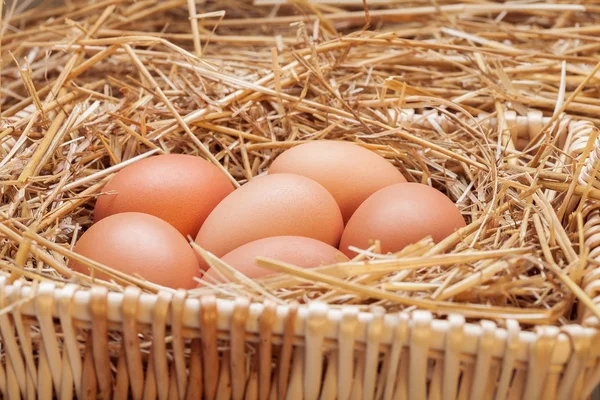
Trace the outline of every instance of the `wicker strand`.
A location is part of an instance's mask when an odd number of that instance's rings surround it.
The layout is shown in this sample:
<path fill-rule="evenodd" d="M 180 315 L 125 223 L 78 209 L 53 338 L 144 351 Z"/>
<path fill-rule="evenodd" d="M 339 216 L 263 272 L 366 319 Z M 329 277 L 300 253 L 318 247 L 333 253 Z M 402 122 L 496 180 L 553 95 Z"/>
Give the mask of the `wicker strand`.
<path fill-rule="evenodd" d="M 90 305 L 90 309 L 92 316 L 92 330 L 91 334 L 94 365 L 96 371 L 99 389 L 99 395 L 104 398 L 110 398 L 112 394 L 112 375 L 110 361 L 110 356 L 108 342 L 107 305 L 107 298 L 108 290 L 100 286 L 96 286 L 91 289 Z"/>
<path fill-rule="evenodd" d="M 125 398 L 129 397 L 130 378 L 128 374 L 127 362 L 126 357 L 126 351 L 125 346 L 121 346 L 118 357 L 116 368 L 115 380 L 113 394 L 113 399 L 116 400 L 121 398 Z"/>
<path fill-rule="evenodd" d="M 173 363 L 175 370 L 175 376 L 177 391 L 177 398 L 181 400 L 185 399 L 187 386 L 187 371 L 185 357 L 185 348 L 183 330 L 183 321 L 182 321 L 186 298 L 187 298 L 187 292 L 181 289 L 177 291 L 172 300 L 171 305 L 171 322 L 173 357 L 174 361 Z"/>
<path fill-rule="evenodd" d="M 583 382 L 583 386 L 581 391 L 582 393 L 582 398 L 589 398 L 594 390 L 596 389 L 597 385 L 598 379 L 600 379 L 600 363 L 597 359 L 590 364 L 593 364 L 589 367 L 582 380 Z"/>
<path fill-rule="evenodd" d="M 288 308 L 283 322 L 284 326 L 282 338 L 282 342 L 278 358 L 277 385 L 277 399 L 282 400 L 286 398 L 286 393 L 288 393 L 289 382 L 292 366 L 291 362 L 293 354 L 293 348 L 292 348 L 297 316 L 298 306 L 296 303 L 292 303 Z"/>
<path fill-rule="evenodd" d="M 205 372 L 203 385 L 205 398 L 211 400 L 216 398 L 219 373 L 219 363 L 217 345 L 216 322 L 217 316 L 216 301 L 214 297 L 203 297 L 201 303 L 200 314 L 201 328 L 200 332 L 202 341 L 203 369 Z"/>
<path fill-rule="evenodd" d="M 202 376 L 202 358 L 201 354 L 202 350 L 201 345 L 201 340 L 196 338 L 191 341 L 190 347 L 189 370 L 188 385 L 186 399 L 191 400 L 198 400 L 202 399 L 202 391 L 203 387 Z"/>
<path fill-rule="evenodd" d="M 230 365 L 231 361 L 230 350 L 225 350 L 223 353 L 221 367 L 219 371 L 218 383 L 216 396 L 216 400 L 230 400 L 232 393 L 231 382 L 232 378 L 231 375 L 231 367 Z"/>
<path fill-rule="evenodd" d="M 72 304 L 74 295 L 77 290 L 78 286 L 73 284 L 69 284 L 64 287 L 57 300 L 58 306 L 58 312 L 60 320 L 60 325 L 63 336 L 63 345 L 67 355 L 66 359 L 63 355 L 63 363 L 70 365 L 75 392 L 78 398 L 82 398 L 82 361 L 76 334 L 72 318 Z"/>
<path fill-rule="evenodd" d="M 495 335 L 496 325 L 493 321 L 481 320 L 482 334 L 479 340 L 477 359 L 474 368 L 474 373 L 473 384 L 470 396 L 471 399 L 484 399 L 491 366 L 491 348 L 493 345 L 493 336 Z"/>
<path fill-rule="evenodd" d="M 85 346 L 82 368 L 82 380 L 81 385 L 82 391 L 81 395 L 83 399 L 97 399 L 97 390 L 98 388 L 96 374 L 94 366 L 93 347 L 93 339 L 91 334 L 88 334 Z"/>
<path fill-rule="evenodd" d="M 53 388 L 51 372 L 51 367 L 48 358 L 46 348 L 43 344 L 42 346 L 40 346 L 38 351 L 39 355 L 38 368 L 38 377 L 37 382 L 36 395 L 41 398 L 53 398 Z"/>
<path fill-rule="evenodd" d="M 257 368 L 259 372 L 258 383 L 258 400 L 267 400 L 269 396 L 271 387 L 272 367 L 272 338 L 273 334 L 272 327 L 276 317 L 276 304 L 268 299 L 266 299 L 264 303 L 264 310 L 260 317 L 259 323 L 260 325 L 260 339 L 258 353 L 258 366 Z"/>
<path fill-rule="evenodd" d="M 391 361 L 389 357 L 383 357 L 378 375 L 378 377 L 376 373 L 376 386 L 375 399 L 382 400 L 383 398 L 384 390 L 386 389 L 387 381 L 388 375 L 389 377 L 388 371 L 391 367 L 390 362 Z M 378 336 L 378 346 L 380 346 L 378 353 L 378 358 L 380 359 L 382 353 L 386 355 L 386 351 L 381 349 L 381 336 L 386 333 L 385 318 L 385 310 L 382 314 L 381 326 L 380 327 L 380 332 Z"/>
<path fill-rule="evenodd" d="M 258 381 L 257 372 L 253 367 L 249 372 L 249 377 L 246 385 L 244 397 L 245 400 L 258 400 Z"/>
<path fill-rule="evenodd" d="M 25 368 L 23 360 L 20 354 L 19 349 L 14 333 L 14 327 L 7 314 L 3 312 L 0 316 L 0 332 L 2 336 L 2 343 L 8 356 L 7 371 L 7 398 L 11 398 L 17 394 L 17 391 L 20 391 L 21 396 L 26 397 L 26 385 Z M 0 277 L 0 310 L 9 305 L 5 289 L 7 285 L 7 279 L 4 277 Z"/>
<path fill-rule="evenodd" d="M 449 325 L 449 329 L 446 336 L 446 346 L 444 358 L 443 393 L 443 400 L 452 400 L 456 399 L 458 388 L 458 384 L 460 373 L 460 356 L 463 338 L 463 333 L 465 321 L 464 316 L 452 315 L 448 317 Z"/>
<path fill-rule="evenodd" d="M 338 380 L 337 384 L 338 388 L 338 399 L 345 400 L 350 397 L 351 385 L 348 383 L 352 381 L 353 375 L 354 357 L 355 335 L 357 323 L 358 310 L 353 307 L 348 307 L 343 309 L 341 319 L 339 323 L 338 340 L 338 349 L 337 356 L 338 372 L 337 376 Z"/>
<path fill-rule="evenodd" d="M 550 365 L 550 359 L 559 329 L 556 327 L 543 327 L 538 329 L 538 340 L 533 343 L 531 347 L 528 370 L 527 382 L 523 396 L 526 399 L 538 399 L 542 393 L 546 377 L 548 373 Z"/>
<path fill-rule="evenodd" d="M 174 363 L 172 363 L 170 369 L 169 378 L 166 383 L 167 383 L 168 391 L 168 397 L 170 400 L 174 400 L 178 399 L 178 394 L 177 379 L 176 372 L 175 368 L 176 368 Z"/>
<path fill-rule="evenodd" d="M 409 353 L 408 349 L 402 349 L 402 353 L 400 357 L 400 363 L 398 369 L 398 374 L 396 378 L 396 388 L 394 394 L 394 399 L 403 400 L 408 400 L 408 381 L 409 371 L 408 373 L 409 365 Z M 407 344 L 410 343 L 410 329 L 407 336 Z"/>
<path fill-rule="evenodd" d="M 493 393 L 495 393 L 499 375 L 500 375 L 500 362 L 497 360 L 492 358 L 490 361 L 490 367 L 489 378 L 487 381 L 487 386 L 484 391 L 487 399 L 488 393 L 490 398 Z"/>
<path fill-rule="evenodd" d="M 0 365 L 0 393 L 2 396 L 2 398 L 7 398 L 8 394 L 7 389 L 7 377 L 5 369 L 3 364 L 1 362 Z"/>
<path fill-rule="evenodd" d="M 410 358 L 409 379 L 408 386 L 410 399 L 421 399 L 426 398 L 427 376 L 427 362 L 430 343 L 432 315 L 430 312 L 422 311 L 415 311 L 412 315 L 413 324 L 409 352 L 410 350 Z"/>
<path fill-rule="evenodd" d="M 565 369 L 556 394 L 558 399 L 569 398 L 582 398 L 581 394 L 583 373 L 589 357 L 589 349 L 591 345 L 591 334 L 593 334 L 593 330 L 576 325 L 568 325 L 561 328 L 562 331 L 568 334 L 573 342 L 573 347 L 574 353 Z"/>
<path fill-rule="evenodd" d="M 245 344 L 246 325 L 249 313 L 248 309 L 250 304 L 248 300 L 244 298 L 238 298 L 235 302 L 235 306 L 231 318 L 230 343 L 230 372 L 232 377 L 236 377 L 232 381 L 232 390 L 233 400 L 243 400 L 246 388 L 247 379 L 246 368 L 246 351 Z"/>
<path fill-rule="evenodd" d="M 443 362 L 438 359 L 434 359 L 430 371 L 430 378 L 428 390 L 428 400 L 442 400 L 442 390 L 443 368 Z"/>
<path fill-rule="evenodd" d="M 73 372 L 70 363 L 67 361 L 68 357 L 68 352 L 66 348 L 67 347 L 63 347 L 61 356 L 63 360 L 63 369 L 61 372 L 61 381 L 60 385 L 61 391 L 59 399 L 63 400 L 69 400 L 74 398 L 73 379 Z M 32 385 L 32 390 L 35 394 L 34 387 Z"/>
<path fill-rule="evenodd" d="M 292 362 L 290 373 L 289 381 L 287 385 L 287 390 L 284 395 L 286 400 L 300 400 L 304 399 L 304 388 L 302 382 L 303 371 L 305 367 L 303 353 L 303 349 L 299 347 L 295 347 L 293 351 Z"/>
<path fill-rule="evenodd" d="M 465 400 L 469 399 L 469 394 L 471 390 L 473 383 L 474 368 L 473 367 L 472 360 L 467 361 L 469 362 L 464 362 L 462 366 L 462 374 L 459 387 L 458 396 L 458 400 Z"/>
<path fill-rule="evenodd" d="M 323 303 L 315 302 L 309 304 L 308 309 L 309 312 L 305 330 L 306 338 L 304 370 L 304 394 L 303 398 L 309 400 L 317 400 L 319 396 L 319 392 L 322 376 L 322 370 L 323 350 L 324 334 L 323 330 L 327 317 L 327 306 Z"/>
<path fill-rule="evenodd" d="M 168 292 L 159 292 L 157 295 L 157 300 L 153 308 L 152 341 L 151 353 L 153 376 L 156 383 L 156 388 L 146 385 L 145 394 L 146 398 L 155 398 L 154 393 L 156 393 L 159 400 L 168 400 L 169 385 L 159 384 L 159 381 L 164 384 L 164 380 L 169 378 L 169 369 L 166 345 L 166 335 L 167 315 L 172 298 L 172 294 Z"/>
<path fill-rule="evenodd" d="M 600 137 L 598 129 L 590 121 L 572 121 L 569 126 L 570 146 L 569 144 L 568 153 L 582 164 L 581 172 L 578 178 L 578 182 L 583 185 L 593 184 L 597 178 L 592 174 L 595 168 L 600 159 Z M 584 232 L 585 245 L 589 250 L 589 258 L 600 263 L 600 204 L 595 201 L 587 203 L 583 211 L 583 215 L 585 215 Z M 586 293 L 593 299 L 596 304 L 600 304 L 600 283 L 593 278 L 600 277 L 599 271 L 595 268 L 591 268 L 583 278 L 582 285 Z M 582 304 L 578 304 L 578 313 L 580 320 L 584 326 L 599 326 L 599 321 Z M 590 142 L 594 137 L 596 138 L 592 149 L 585 158 L 581 160 L 582 155 Z"/>
<path fill-rule="evenodd" d="M 142 357 L 138 335 L 138 329 L 135 316 L 137 312 L 139 297 L 141 293 L 140 289 L 132 286 L 126 288 L 122 304 L 123 320 L 123 346 L 126 359 L 127 373 L 129 377 L 132 397 L 135 400 L 141 400 L 143 395 L 144 377 Z"/>
<path fill-rule="evenodd" d="M 143 400 L 155 400 L 157 397 L 157 380 L 155 371 L 154 360 L 154 356 L 151 348 L 150 352 L 148 355 L 148 359 L 146 369 L 146 378 L 144 384 L 144 393 Z M 152 342 L 159 340 L 155 337 L 153 337 Z M 151 346 L 154 346 L 153 342 Z"/>
<path fill-rule="evenodd" d="M 62 362 L 60 351 L 60 347 L 56 336 L 56 332 L 52 315 L 52 310 L 54 307 L 54 284 L 47 282 L 41 282 L 35 301 L 35 306 L 46 355 L 51 366 L 50 370 L 55 389 L 57 393 L 61 393 L 60 382 L 61 382 Z"/>
<path fill-rule="evenodd" d="M 8 363 L 7 366 L 7 398 L 14 398 L 16 399 L 21 398 L 20 389 L 18 383 L 17 377 L 12 364 Z"/>
<path fill-rule="evenodd" d="M 331 351 L 326 357 L 325 373 L 324 373 L 321 391 L 319 399 L 322 400 L 337 398 L 338 389 L 336 380 L 338 373 L 338 362 L 337 351 Z"/>
<path fill-rule="evenodd" d="M 385 313 L 385 309 L 378 307 L 374 307 L 371 311 L 372 319 L 369 323 L 367 330 L 367 341 L 365 355 L 365 371 L 363 379 L 363 388 L 364 392 L 363 399 L 367 400 L 371 400 L 375 397 L 377 372 L 378 368 L 380 349 L 380 344 L 383 326 L 383 317 Z M 385 369 L 383 368 L 381 373 L 385 373 Z"/>
<path fill-rule="evenodd" d="M 27 398 L 36 398 L 37 376 L 37 370 L 34 359 L 34 353 L 30 331 L 23 322 L 21 313 L 19 308 L 15 307 L 12 312 L 12 314 L 21 348 L 27 369 Z M 20 281 L 16 281 L 12 284 L 19 289 L 22 283 Z M 11 304 L 19 300 L 15 299 L 16 293 L 13 293 L 11 300 L 10 298 Z M 51 329 L 55 329 L 53 325 Z"/>
<path fill-rule="evenodd" d="M 505 342 L 504 359 L 502 360 L 502 364 L 500 378 L 497 386 L 495 399 L 498 400 L 504 399 L 509 391 L 510 382 L 513 374 L 515 363 L 515 355 L 517 348 L 519 332 L 520 328 L 518 323 L 513 320 L 508 320 L 506 323 L 506 331 L 507 333 Z"/>
<path fill-rule="evenodd" d="M 363 392 L 364 394 L 363 385 L 364 381 L 363 379 L 365 372 L 365 364 L 364 349 L 359 351 L 355 351 L 354 364 L 355 362 L 354 370 L 354 374 L 352 378 L 352 382 L 350 396 L 350 400 L 359 400 L 363 398 Z"/>
<path fill-rule="evenodd" d="M 275 378 L 273 381 L 272 379 L 271 386 L 269 396 L 269 400 L 277 400 L 277 394 L 278 396 L 277 389 L 277 381 Z"/>
<path fill-rule="evenodd" d="M 559 399 L 557 396 L 557 391 L 559 378 L 561 373 L 561 368 L 555 368 L 551 366 L 548 372 L 540 398 L 546 400 L 555 400 Z"/>
<path fill-rule="evenodd" d="M 384 400 L 391 400 L 393 397 L 396 379 L 398 374 L 399 366 L 399 362 L 403 349 L 407 345 L 409 338 L 408 339 L 409 330 L 408 326 L 409 316 L 407 313 L 400 313 L 398 316 L 393 334 L 392 346 L 387 358 L 389 361 L 389 368 L 386 377 L 385 385 Z"/>

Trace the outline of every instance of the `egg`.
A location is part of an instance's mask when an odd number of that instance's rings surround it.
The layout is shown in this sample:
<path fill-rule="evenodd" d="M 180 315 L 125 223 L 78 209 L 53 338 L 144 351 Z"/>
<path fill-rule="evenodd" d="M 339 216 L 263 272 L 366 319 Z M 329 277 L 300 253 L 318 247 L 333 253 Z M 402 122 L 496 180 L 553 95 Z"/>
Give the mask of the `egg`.
<path fill-rule="evenodd" d="M 205 219 L 221 200 L 233 191 L 233 186 L 226 175 L 215 166 L 199 157 L 177 154 L 168 154 L 151 157 L 137 162 L 126 167 L 117 173 L 103 189 L 104 194 L 97 199 L 94 214 L 94 221 L 97 222 L 111 215 L 126 212 L 140 212 L 153 215 L 171 224 L 183 235 L 195 237 Z"/>
<path fill-rule="evenodd" d="M 186 289 L 198 286 L 193 278 L 199 275 L 199 265 L 195 252 L 187 241 L 178 230 L 168 223 L 156 217 L 147 214 L 127 212 L 109 216 L 92 225 L 79 239 L 74 248 L 74 252 L 114 269 L 131 275 L 136 274 L 153 283 L 175 289 L 181 288 Z M 72 259 L 68 264 L 73 270 L 90 275 L 89 268 Z M 106 275 L 96 272 L 95 277 L 106 280 L 110 279 Z"/>
<path fill-rule="evenodd" d="M 312 268 L 349 260 L 346 256 L 333 246 L 311 238 L 296 236 L 275 236 L 261 239 L 245 244 L 226 254 L 221 260 L 250 278 L 260 278 L 275 273 L 270 270 L 262 268 L 255 263 L 256 257 L 264 257 L 269 258 L 305 268 Z M 218 276 L 213 270 L 209 269 L 205 276 Z"/>
<path fill-rule="evenodd" d="M 348 222 L 341 239 L 340 250 L 350 257 L 356 255 L 347 248 L 353 246 L 363 249 L 367 249 L 370 240 L 380 240 L 382 253 L 401 251 L 406 246 L 429 236 L 438 242 L 451 234 L 456 230 L 465 226 L 465 222 L 459 210 L 452 201 L 439 191 L 428 186 L 416 183 L 400 183 L 382 189 L 371 196 L 359 207 Z"/>
<path fill-rule="evenodd" d="M 404 176 L 388 161 L 374 152 L 349 142 L 320 140 L 301 144 L 286 151 L 276 158 L 269 169 L 269 174 L 284 173 L 293 173 L 308 177 L 319 183 L 331 193 L 339 205 L 345 222 L 347 222 L 358 207 L 372 194 L 383 188 L 397 183 L 406 182 Z"/>
<path fill-rule="evenodd" d="M 323 187 L 311 179 L 298 175 L 282 173 L 255 178 L 226 197 L 212 212 L 205 221 L 196 238 L 196 243 L 201 247 L 219 257 L 247 243 L 260 239 L 273 236 L 302 236 L 312 238 L 337 247 L 343 228 L 342 216 L 338 206 L 331 194 Z"/>

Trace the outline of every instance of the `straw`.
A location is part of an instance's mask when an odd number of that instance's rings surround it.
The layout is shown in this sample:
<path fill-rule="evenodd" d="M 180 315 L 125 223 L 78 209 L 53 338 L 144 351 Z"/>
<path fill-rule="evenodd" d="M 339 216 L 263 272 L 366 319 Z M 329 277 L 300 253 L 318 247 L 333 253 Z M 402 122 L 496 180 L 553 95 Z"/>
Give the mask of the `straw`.
<path fill-rule="evenodd" d="M 597 7 L 563 2 L 445 3 L 349 0 L 308 2 L 269 0 L 217 2 L 107 0 L 90 4 L 4 13 L 1 26 L 0 157 L 0 255 L 0 269 L 25 286 L 52 279 L 59 286 L 71 281 L 86 287 L 96 283 L 116 292 L 131 284 L 151 293 L 164 289 L 138 276 L 129 276 L 71 252 L 72 244 L 92 225 L 93 207 L 106 182 L 121 169 L 144 158 L 165 153 L 183 153 L 203 157 L 218 167 L 237 187 L 267 172 L 272 161 L 286 149 L 313 140 L 347 140 L 377 153 L 401 171 L 408 180 L 431 185 L 454 200 L 468 225 L 437 244 L 426 238 L 395 254 L 380 254 L 381 242 L 358 252 L 354 260 L 307 270 L 264 258 L 259 264 L 277 274 L 253 281 L 204 250 L 193 246 L 215 270 L 216 279 L 205 279 L 188 296 L 246 297 L 253 301 L 302 304 L 318 299 L 333 306 L 356 305 L 365 308 L 376 303 L 389 312 L 422 308 L 442 317 L 456 312 L 470 319 L 519 320 L 525 330 L 542 323 L 560 325 L 576 322 L 575 305 L 598 317 L 600 313 L 585 287 L 596 264 L 587 248 L 600 192 L 597 140 L 600 120 Z M 70 270 L 66 264 L 71 258 L 113 279 L 107 283 Z"/>

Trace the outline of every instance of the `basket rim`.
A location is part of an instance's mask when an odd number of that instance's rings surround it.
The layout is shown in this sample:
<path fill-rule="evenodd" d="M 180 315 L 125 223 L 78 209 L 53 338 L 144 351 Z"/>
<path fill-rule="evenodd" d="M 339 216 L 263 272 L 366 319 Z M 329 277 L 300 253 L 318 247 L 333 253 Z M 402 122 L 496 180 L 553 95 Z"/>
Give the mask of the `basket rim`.
<path fill-rule="evenodd" d="M 468 322 L 460 315 L 450 314 L 447 319 L 434 318 L 430 311 L 416 310 L 409 314 L 405 311 L 383 314 L 383 310 L 377 308 L 372 311 L 359 311 L 357 306 L 342 306 L 338 308 L 319 302 L 297 306 L 294 326 L 293 337 L 301 342 L 306 335 L 309 323 L 313 331 L 315 321 L 321 325 L 319 329 L 325 341 L 331 343 L 338 340 L 338 332 L 344 319 L 350 318 L 356 321 L 354 339 L 359 346 L 363 346 L 373 339 L 368 331 L 369 323 L 377 318 L 383 317 L 382 329 L 378 338 L 380 346 L 391 346 L 394 340 L 394 333 L 401 324 L 410 327 L 426 325 L 430 328 L 429 350 L 444 352 L 449 332 L 459 327 L 463 333 L 460 348 L 462 354 L 475 357 L 478 353 L 480 338 L 484 335 L 493 341 L 491 357 L 501 358 L 509 351 L 517 362 L 527 362 L 530 357 L 530 348 L 542 337 L 553 337 L 555 341 L 550 360 L 552 366 L 565 365 L 576 351 L 573 342 L 577 340 L 595 341 L 600 339 L 600 329 L 575 324 L 559 327 L 552 325 L 538 325 L 535 331 L 523 331 L 516 320 L 506 320 L 506 329 L 489 320 L 482 320 L 478 323 Z M 50 309 L 53 319 L 67 315 L 87 326 L 94 319 L 90 304 L 93 288 L 89 289 L 70 282 L 61 288 L 50 282 L 41 282 L 36 289 L 18 282 L 9 285 L 7 277 L 0 277 L 0 296 L 9 299 L 9 303 L 21 301 L 18 312 L 23 316 L 35 318 L 40 316 L 35 304 L 43 299 L 46 310 Z M 208 298 L 215 303 L 217 312 L 215 323 L 218 336 L 227 338 L 234 325 L 231 317 L 239 307 L 247 307 L 248 315 L 245 326 L 246 340 L 257 342 L 261 330 L 260 317 L 268 303 L 250 302 L 244 298 L 231 299 L 216 299 L 213 295 L 201 298 L 185 298 L 182 310 L 181 323 L 190 338 L 200 337 L 201 321 L 200 317 L 202 299 Z M 122 308 L 125 294 L 120 292 L 110 292 L 102 288 L 106 297 L 106 319 L 112 330 L 120 331 L 126 319 Z M 153 325 L 152 312 L 160 294 L 140 293 L 135 318 L 138 325 Z M 271 305 L 275 310 L 273 322 L 270 327 L 275 342 L 282 337 L 287 326 L 285 320 L 291 309 L 290 305 Z M 600 357 L 600 349 L 593 351 L 598 346 L 589 346 L 587 357 Z M 171 327 L 173 315 L 169 308 L 165 324 Z M 161 292 L 161 296 L 175 297 L 169 292 Z"/>

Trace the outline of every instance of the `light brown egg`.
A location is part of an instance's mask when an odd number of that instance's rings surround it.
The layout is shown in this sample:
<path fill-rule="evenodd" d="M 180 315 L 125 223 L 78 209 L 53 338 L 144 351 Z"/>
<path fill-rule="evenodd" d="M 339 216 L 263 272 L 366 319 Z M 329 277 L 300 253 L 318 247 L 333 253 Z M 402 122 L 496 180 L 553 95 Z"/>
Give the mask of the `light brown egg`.
<path fill-rule="evenodd" d="M 282 173 L 255 178 L 226 197 L 210 214 L 196 237 L 196 243 L 206 250 L 219 257 L 247 243 L 260 239 L 273 236 L 300 236 L 309 237 L 337 247 L 343 228 L 343 223 L 339 207 L 329 192 L 315 181 L 302 176 Z"/>
<path fill-rule="evenodd" d="M 311 238 L 296 236 L 275 236 L 261 239 L 245 244 L 223 256 L 222 260 L 245 275 L 250 278 L 259 278 L 273 274 L 270 270 L 262 268 L 255 263 L 256 257 L 265 257 L 291 264 L 299 267 L 308 268 L 348 261 L 347 257 L 336 248 L 330 245 Z M 210 268 L 204 276 L 214 276 L 217 274 Z"/>
<path fill-rule="evenodd" d="M 374 152 L 349 142 L 320 140 L 301 144 L 286 151 L 276 158 L 269 170 L 269 174 L 282 173 L 292 173 L 305 176 L 318 182 L 330 192 L 336 200 L 341 210 L 345 223 L 349 220 L 356 209 L 372 194 L 383 188 L 397 183 L 406 182 L 404 176 L 389 162 Z"/>
<path fill-rule="evenodd" d="M 437 190 L 425 185 L 414 183 L 400 183 L 382 189 L 371 196 L 358 208 L 348 223 L 343 233 L 339 249 L 351 258 L 356 254 L 347 248 L 353 246 L 363 249 L 367 249 L 370 240 L 380 240 L 382 253 L 401 251 L 406 246 L 429 236 L 437 243 L 458 229 L 465 226 L 465 222 L 460 212 L 453 202 L 442 193 Z"/>
<path fill-rule="evenodd" d="M 187 241 L 173 226 L 158 218 L 147 214 L 139 213 L 120 213 L 105 218 L 90 227 L 79 239 L 74 248 L 74 252 L 112 268 L 131 275 L 136 274 L 153 283 L 175 289 L 181 288 L 186 289 L 195 288 L 197 284 L 193 278 L 199 275 L 200 270 L 195 252 Z M 84 274 L 90 274 L 89 268 L 73 260 L 69 262 L 69 267 Z M 106 280 L 110 278 L 96 271 L 95 277 Z"/>
<path fill-rule="evenodd" d="M 151 157 L 137 162 L 119 171 L 103 189 L 106 194 L 99 197 L 95 205 L 94 220 L 96 222 L 110 215 L 126 212 L 140 212 L 156 216 L 171 224 L 185 236 L 190 235 L 194 238 L 205 219 L 221 200 L 234 190 L 233 186 L 225 174 L 215 166 L 199 157 L 177 154 L 169 154 Z M 117 194 L 107 194 L 113 191 Z"/>

